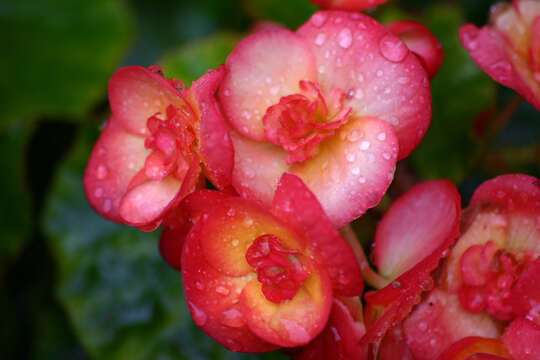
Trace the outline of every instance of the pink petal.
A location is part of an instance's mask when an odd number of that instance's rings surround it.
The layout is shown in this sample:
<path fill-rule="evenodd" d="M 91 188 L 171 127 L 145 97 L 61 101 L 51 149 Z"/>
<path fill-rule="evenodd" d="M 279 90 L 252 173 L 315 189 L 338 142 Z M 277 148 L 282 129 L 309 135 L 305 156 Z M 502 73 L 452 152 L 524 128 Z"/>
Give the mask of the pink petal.
<path fill-rule="evenodd" d="M 147 119 L 157 113 L 165 114 L 167 106 L 171 104 L 175 105 L 183 102 L 181 95 L 164 77 L 153 72 L 141 66 L 129 66 L 116 71 L 109 81 L 108 90 L 110 104 L 113 115 L 126 130 L 135 134 L 145 135 L 148 133 L 147 124 Z"/>
<path fill-rule="evenodd" d="M 275 193 L 271 211 L 274 215 L 302 234 L 318 253 L 325 265 L 332 281 L 334 294 L 340 296 L 351 296 L 360 295 L 363 290 L 363 282 L 360 268 L 350 247 L 341 237 L 324 212 L 320 204 L 315 197 L 298 177 L 290 174 L 284 174 L 281 178 Z"/>
<path fill-rule="evenodd" d="M 91 153 L 84 175 L 84 189 L 90 205 L 101 215 L 109 220 L 121 223 L 124 222 L 119 213 L 119 203 L 131 180 L 142 167 L 149 152 L 144 146 L 144 138 L 130 134 L 119 125 L 115 118 L 110 118 L 101 133 Z"/>
<path fill-rule="evenodd" d="M 453 295 L 441 290 L 435 289 L 415 309 L 403 323 L 403 327 L 408 345 L 416 360 L 430 360 L 435 359 L 449 346 L 460 339 L 471 336 L 494 338 L 499 337 L 499 331 L 496 322 L 486 313 L 474 314 L 468 312 L 462 308 L 456 295 Z"/>
<path fill-rule="evenodd" d="M 335 227 L 341 227 L 363 214 L 367 209 L 376 205 L 384 194 L 393 178 L 398 149 L 397 140 L 391 126 L 387 123 L 379 119 L 368 117 L 351 119 L 335 136 L 322 143 L 320 152 L 316 157 L 291 167 L 290 172 L 300 177 L 307 186 L 315 195 Z"/>
<path fill-rule="evenodd" d="M 529 320 L 537 321 L 540 325 L 540 257 L 538 257 L 535 262 L 529 265 L 526 270 L 522 273 L 517 282 L 512 289 L 510 297 L 512 305 L 512 310 L 519 316 L 527 316 L 530 310 Z"/>
<path fill-rule="evenodd" d="M 505 86 L 512 88 L 526 99 L 530 103 L 535 107 L 540 110 L 540 84 L 536 82 L 532 73 L 528 66 L 527 61 L 521 58 L 517 53 L 513 54 L 511 49 L 505 45 L 505 39 L 495 30 L 486 26 L 480 29 L 470 24 L 461 27 L 459 32 L 460 40 L 463 45 L 480 68 L 496 81 Z"/>
<path fill-rule="evenodd" d="M 282 174 L 288 171 L 289 167 L 285 161 L 286 152 L 279 147 L 269 143 L 259 142 L 249 139 L 231 130 L 231 137 L 235 151 L 235 163 L 233 171 L 233 187 L 242 197 L 258 201 L 267 207 L 271 204 L 278 181 Z"/>
<path fill-rule="evenodd" d="M 506 348 L 511 355 L 513 359 L 526 360 L 540 360 L 540 326 L 524 318 L 517 318 L 506 328 L 501 338 Z"/>
<path fill-rule="evenodd" d="M 420 23 L 413 21 L 396 21 L 385 25 L 390 31 L 404 41 L 408 48 L 419 57 L 431 80 L 436 75 L 442 62 L 444 56 L 441 43 L 439 41 L 430 31 L 427 27 Z"/>
<path fill-rule="evenodd" d="M 227 72 L 220 90 L 220 100 L 227 118 L 236 130 L 249 138 L 261 141 L 265 139 L 262 119 L 268 107 L 279 102 L 280 97 L 299 92 L 299 80 L 314 80 L 316 76 L 314 59 L 308 44 L 304 42 L 302 38 L 287 30 L 278 28 L 257 32 L 247 37 L 239 43 L 227 59 L 226 64 Z"/>
<path fill-rule="evenodd" d="M 471 205 L 481 201 L 486 201 L 497 204 L 512 213 L 517 213 L 530 216 L 535 217 L 540 215 L 540 181 L 536 178 L 528 175 L 520 174 L 509 174 L 507 175 L 502 175 L 487 181 L 480 185 L 475 191 L 471 200 Z"/>
<path fill-rule="evenodd" d="M 216 92 L 222 81 L 225 71 L 224 67 L 220 67 L 216 70 L 210 70 L 193 84 L 189 91 L 195 99 L 193 103 L 198 105 L 200 124 L 200 156 L 203 162 L 205 168 L 205 172 L 210 181 L 219 189 L 223 189 L 231 185 L 232 170 L 234 163 L 234 151 L 227 127 L 216 98 Z"/>
<path fill-rule="evenodd" d="M 309 0 L 313 3 L 320 6 L 321 8 L 328 9 L 340 10 L 361 11 L 372 8 L 384 3 L 388 0 Z"/>
<path fill-rule="evenodd" d="M 142 183 L 130 189 L 123 197 L 120 204 L 120 214 L 124 221 L 131 225 L 140 226 L 151 223 L 160 217 L 164 211 L 175 199 L 181 188 L 182 183 L 173 177 L 169 176 L 159 181 L 150 180 Z"/>
<path fill-rule="evenodd" d="M 325 93 L 329 93 L 332 89 L 340 89 L 349 95 L 344 105 L 352 107 L 354 116 L 372 116 L 385 120 L 393 126 L 399 140 L 399 159 L 406 157 L 418 144 L 428 127 L 431 117 L 431 96 L 427 74 L 417 59 L 402 41 L 373 19 L 361 14 L 336 11 L 321 11 L 314 14 L 311 19 L 297 31 L 311 46 L 315 55 L 318 72 L 318 81 Z"/>
<path fill-rule="evenodd" d="M 173 269 L 181 271 L 181 255 L 184 243 L 191 227 L 191 223 L 186 222 L 183 227 L 179 227 L 173 228 L 169 227 L 165 227 L 160 235 L 159 244 L 159 250 L 162 257 Z"/>
<path fill-rule="evenodd" d="M 450 238 L 455 238 L 459 235 L 460 203 L 460 197 L 454 184 L 447 180 L 436 180 L 418 184 L 392 204 L 377 227 L 372 256 L 375 264 L 382 275 L 389 279 L 394 279 L 411 268 L 417 263 L 429 255 Z"/>

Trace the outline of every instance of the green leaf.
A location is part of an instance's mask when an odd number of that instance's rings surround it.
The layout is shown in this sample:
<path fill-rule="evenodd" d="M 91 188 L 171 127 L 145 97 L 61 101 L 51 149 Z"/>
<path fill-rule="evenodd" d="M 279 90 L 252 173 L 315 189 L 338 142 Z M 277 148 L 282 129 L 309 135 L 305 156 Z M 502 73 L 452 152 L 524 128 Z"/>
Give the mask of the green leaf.
<path fill-rule="evenodd" d="M 444 59 L 440 70 L 431 83 L 433 110 L 432 121 L 427 133 L 416 150 L 412 154 L 410 159 L 414 167 L 426 178 L 449 178 L 455 182 L 460 182 L 466 175 L 475 151 L 475 144 L 470 134 L 472 121 L 478 114 L 494 103 L 495 95 L 495 84 L 472 60 L 466 51 L 461 45 L 458 38 L 458 29 L 464 23 L 459 11 L 456 7 L 444 6 L 434 6 L 427 13 L 424 23 L 441 42 L 444 50 Z"/>
<path fill-rule="evenodd" d="M 174 77 L 183 81 L 188 87 L 191 82 L 197 79 L 205 73 L 209 69 L 215 69 L 220 65 L 224 63 L 227 57 L 241 38 L 241 36 L 233 33 L 222 33 L 210 37 L 194 41 L 183 46 L 166 54 L 163 59 L 159 62 L 163 68 L 164 72 L 167 77 Z"/>
<path fill-rule="evenodd" d="M 297 28 L 309 19 L 314 12 L 318 10 L 318 7 L 306 0 L 289 0 L 285 2 L 278 2 L 274 0 L 242 0 L 247 12 L 257 21 L 274 21 L 282 24 L 293 30 Z"/>
<path fill-rule="evenodd" d="M 3 98 L 0 114 L 0 126 L 21 119 L 44 116 L 78 117 L 104 97 L 107 80 L 119 63 L 128 43 L 131 28 L 130 19 L 126 10 L 120 1 L 110 0 L 91 0 L 83 1 L 61 0 L 28 0 L 22 1 L 0 0 L 0 31 L 2 35 L 3 54 L 0 58 L 0 92 Z"/>
<path fill-rule="evenodd" d="M 99 217 L 88 205 L 82 189 L 82 175 L 91 145 L 95 138 L 95 131 L 86 130 L 82 134 L 73 152 L 60 166 L 45 208 L 43 224 L 53 254 L 58 265 L 59 275 L 57 292 L 61 303 L 65 306 L 77 333 L 92 358 L 99 359 L 137 360 L 142 359 L 236 359 L 281 358 L 281 354 L 263 355 L 248 355 L 229 352 L 202 333 L 191 320 L 182 297 L 181 275 L 173 270 L 160 258 L 157 248 L 158 233 L 144 233 L 132 228 L 111 223 Z"/>
<path fill-rule="evenodd" d="M 30 197 L 25 176 L 25 157 L 26 149 L 31 130 L 29 126 L 21 124 L 0 132 L 0 166 L 2 169 L 2 175 L 0 178 L 0 196 L 2 200 L 0 207 L 0 238 L 0 268 L 6 264 L 6 260 L 16 255 L 21 249 L 30 236 L 32 224 L 32 213 Z"/>

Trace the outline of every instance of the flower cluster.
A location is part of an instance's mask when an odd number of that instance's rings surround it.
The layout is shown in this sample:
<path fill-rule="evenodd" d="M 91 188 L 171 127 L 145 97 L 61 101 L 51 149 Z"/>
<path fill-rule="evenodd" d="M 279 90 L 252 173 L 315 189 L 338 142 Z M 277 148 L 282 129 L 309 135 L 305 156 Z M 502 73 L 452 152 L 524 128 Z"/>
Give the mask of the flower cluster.
<path fill-rule="evenodd" d="M 504 175 L 480 185 L 464 213 L 456 186 L 444 179 L 417 184 L 393 203 L 377 227 L 372 252 L 373 271 L 349 224 L 379 202 L 392 182 L 397 161 L 406 158 L 420 142 L 432 120 L 429 80 L 435 76 L 443 58 L 440 44 L 424 25 L 406 20 L 382 25 L 362 13 L 342 10 L 362 10 L 385 1 L 312 1 L 324 7 L 294 32 L 273 24 L 258 27 L 241 41 L 218 70 L 210 70 L 188 89 L 177 79 L 166 79 L 159 66 L 118 69 L 109 82 L 110 117 L 91 154 L 84 177 L 84 187 L 90 204 L 106 219 L 150 231 L 163 226 L 159 247 L 163 258 L 181 273 L 186 303 L 195 323 L 212 338 L 231 351 L 263 352 L 282 348 L 295 359 L 465 359 L 471 356 L 488 359 L 538 359 L 540 349 L 540 187 L 537 179 L 524 175 Z M 540 22 L 538 2 L 524 0 L 498 7 L 493 16 L 496 30 L 463 27 L 460 38 L 481 67 L 503 54 L 510 68 L 488 73 L 498 80 L 513 70 L 510 85 L 538 106 L 538 87 Z M 496 44 L 499 52 L 488 52 L 482 47 Z M 203 189 L 208 179 L 217 190 Z M 364 280 L 373 288 L 364 292 Z"/>

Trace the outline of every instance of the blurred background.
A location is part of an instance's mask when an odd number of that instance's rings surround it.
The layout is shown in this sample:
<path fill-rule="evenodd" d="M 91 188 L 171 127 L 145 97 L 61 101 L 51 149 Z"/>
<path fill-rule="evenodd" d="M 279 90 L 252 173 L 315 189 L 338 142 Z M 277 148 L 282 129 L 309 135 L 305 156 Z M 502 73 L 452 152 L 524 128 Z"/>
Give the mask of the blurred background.
<path fill-rule="evenodd" d="M 127 65 L 162 64 L 166 76 L 180 78 L 188 85 L 207 70 L 222 63 L 232 48 L 258 21 L 269 20 L 282 23 L 294 30 L 317 9 L 306 0 L 164 0 L 151 2 L 142 0 L 0 0 L 0 28 L 3 49 L 0 58 L 0 165 L 2 169 L 0 180 L 0 359 L 284 359 L 282 354 L 245 355 L 228 352 L 207 337 L 193 324 L 183 301 L 180 274 L 171 269 L 160 259 L 157 248 L 159 232 L 145 233 L 103 220 L 91 210 L 85 199 L 82 187 L 82 174 L 92 145 L 109 113 L 106 92 L 107 80 L 117 68 Z M 492 0 L 466 1 L 393 0 L 369 14 L 383 22 L 404 18 L 422 21 L 442 41 L 445 57 L 441 70 L 432 82 L 433 102 L 433 120 L 427 135 L 411 157 L 399 164 L 394 183 L 380 205 L 355 222 L 354 227 L 364 245 L 368 247 L 378 219 L 394 198 L 420 180 L 445 177 L 457 183 L 466 202 L 476 186 L 484 180 L 502 173 L 522 172 L 539 177 L 540 114 L 511 91 L 497 85 L 477 68 L 459 44 L 457 34 L 459 26 L 466 22 L 485 24 Z"/>

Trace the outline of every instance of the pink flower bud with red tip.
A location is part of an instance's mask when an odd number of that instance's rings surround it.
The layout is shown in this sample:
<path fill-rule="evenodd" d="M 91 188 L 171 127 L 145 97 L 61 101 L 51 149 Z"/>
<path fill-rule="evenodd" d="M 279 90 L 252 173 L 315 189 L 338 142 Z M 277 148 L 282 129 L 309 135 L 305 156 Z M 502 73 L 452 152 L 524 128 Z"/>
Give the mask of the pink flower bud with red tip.
<path fill-rule="evenodd" d="M 512 4 L 503 2 L 497 4 L 492 7 L 490 18 L 490 25 L 479 29 L 470 24 L 465 25 L 460 28 L 460 41 L 478 65 L 496 81 L 515 90 L 540 111 L 540 3 L 536 0 L 514 0 Z"/>
<path fill-rule="evenodd" d="M 386 3 L 387 0 L 309 0 L 313 3 L 325 9 L 341 10 L 356 11 L 361 11 L 369 9 L 382 4 Z"/>
<path fill-rule="evenodd" d="M 363 283 L 360 268 L 351 249 L 334 228 L 313 195 L 296 176 L 285 174 L 280 181 L 270 211 L 265 210 L 254 202 L 231 196 L 215 202 L 212 207 L 207 207 L 211 191 L 198 191 L 187 197 L 183 204 L 194 224 L 187 237 L 182 254 L 182 272 L 186 302 L 195 322 L 210 336 L 232 351 L 255 352 L 269 351 L 281 347 L 293 347 L 305 345 L 314 339 L 325 327 L 330 311 L 333 294 L 344 296 L 356 296 L 362 293 Z"/>
<path fill-rule="evenodd" d="M 219 93 L 221 103 L 231 127 L 231 135 L 235 149 L 235 163 L 233 171 L 233 186 L 242 196 L 269 205 L 280 177 L 285 171 L 297 175 L 316 196 L 334 225 L 340 227 L 361 215 L 369 208 L 377 204 L 392 180 L 396 161 L 405 157 L 416 147 L 427 129 L 431 115 L 431 97 L 427 75 L 419 61 L 403 42 L 374 20 L 362 14 L 337 11 L 319 11 L 295 32 L 282 29 L 259 31 L 242 40 L 226 60 L 226 74 Z"/>
<path fill-rule="evenodd" d="M 390 31 L 404 41 L 407 46 L 419 59 L 431 79 L 436 75 L 442 63 L 444 55 L 441 43 L 439 41 L 430 31 L 427 27 L 420 23 L 413 21 L 397 21 L 387 24 L 386 26 Z"/>
<path fill-rule="evenodd" d="M 168 213 L 174 209 L 182 198 L 196 188 L 203 173 L 219 188 L 230 186 L 230 179 L 233 162 L 233 148 L 214 95 L 223 76 L 224 69 L 212 70 L 196 81 L 190 89 L 186 90 L 181 82 L 175 79 L 166 80 L 158 67 L 144 68 L 137 65 L 118 70 L 109 81 L 109 98 L 112 114 L 93 149 L 84 175 L 84 185 L 87 198 L 96 211 L 109 220 L 136 226 L 144 230 L 152 230 L 161 224 Z"/>

